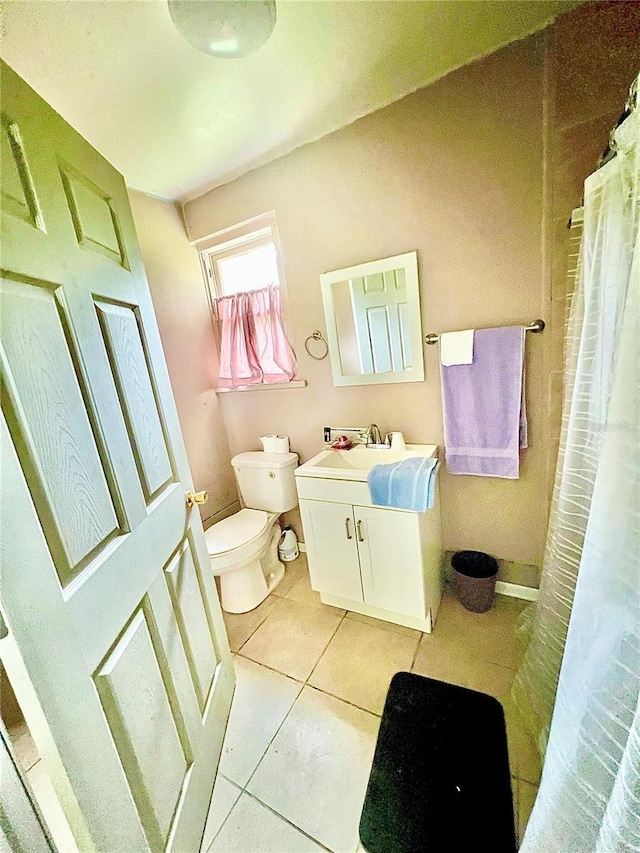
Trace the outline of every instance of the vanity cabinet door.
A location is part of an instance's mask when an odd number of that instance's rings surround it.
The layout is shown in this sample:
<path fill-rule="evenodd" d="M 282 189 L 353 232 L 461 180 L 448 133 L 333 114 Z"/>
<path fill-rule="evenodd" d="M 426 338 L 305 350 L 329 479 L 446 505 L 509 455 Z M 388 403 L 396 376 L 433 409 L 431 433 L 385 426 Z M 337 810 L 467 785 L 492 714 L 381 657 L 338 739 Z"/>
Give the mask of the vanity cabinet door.
<path fill-rule="evenodd" d="M 355 525 L 352 505 L 301 499 L 299 503 L 303 522 L 312 589 L 328 594 L 363 603 L 363 592 L 361 580 Z"/>
<path fill-rule="evenodd" d="M 423 619 L 426 615 L 418 514 L 371 507 L 354 506 L 354 513 L 365 604 L 401 614 Z"/>

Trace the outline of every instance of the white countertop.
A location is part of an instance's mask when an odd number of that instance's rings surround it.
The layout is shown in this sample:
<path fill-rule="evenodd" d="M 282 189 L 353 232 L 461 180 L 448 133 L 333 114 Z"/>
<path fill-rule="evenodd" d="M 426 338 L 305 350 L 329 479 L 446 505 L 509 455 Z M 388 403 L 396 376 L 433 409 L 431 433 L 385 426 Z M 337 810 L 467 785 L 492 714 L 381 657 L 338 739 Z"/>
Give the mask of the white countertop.
<path fill-rule="evenodd" d="M 385 448 L 369 448 L 363 445 L 357 445 L 349 450 L 335 450 L 328 446 L 295 470 L 295 477 L 307 477 L 359 481 L 366 481 L 370 470 L 377 465 L 388 464 L 419 456 L 428 457 L 438 457 L 438 446 L 434 444 L 408 444 L 405 451 L 400 452 Z"/>

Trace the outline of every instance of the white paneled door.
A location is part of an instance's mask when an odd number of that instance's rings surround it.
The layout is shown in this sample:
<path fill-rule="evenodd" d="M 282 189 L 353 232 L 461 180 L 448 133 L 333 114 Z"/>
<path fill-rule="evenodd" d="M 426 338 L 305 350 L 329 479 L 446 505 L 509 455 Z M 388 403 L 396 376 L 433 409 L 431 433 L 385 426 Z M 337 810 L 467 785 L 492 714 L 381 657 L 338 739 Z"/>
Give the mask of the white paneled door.
<path fill-rule="evenodd" d="M 2 390 L 2 546 L 1 607 L 7 632 L 0 642 L 4 662 L 80 848 L 107 851 L 198 851 L 233 691 L 233 670 L 198 511 L 186 507 L 185 494 L 192 484 L 123 178 L 8 67 L 2 64 L 2 277 L 0 299 Z"/>

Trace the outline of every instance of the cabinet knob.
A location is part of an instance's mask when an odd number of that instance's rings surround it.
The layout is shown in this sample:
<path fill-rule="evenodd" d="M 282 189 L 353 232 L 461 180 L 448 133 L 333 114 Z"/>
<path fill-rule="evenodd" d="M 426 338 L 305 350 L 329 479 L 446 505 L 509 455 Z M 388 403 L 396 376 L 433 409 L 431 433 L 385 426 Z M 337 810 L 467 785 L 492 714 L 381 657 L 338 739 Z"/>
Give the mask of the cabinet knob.
<path fill-rule="evenodd" d="M 363 542 L 364 540 L 363 536 L 362 535 L 362 527 L 361 529 L 362 521 L 358 520 L 356 525 L 358 542 Z"/>
<path fill-rule="evenodd" d="M 346 539 L 351 540 L 353 538 L 350 532 L 350 523 L 351 519 L 348 517 L 345 520 Z"/>

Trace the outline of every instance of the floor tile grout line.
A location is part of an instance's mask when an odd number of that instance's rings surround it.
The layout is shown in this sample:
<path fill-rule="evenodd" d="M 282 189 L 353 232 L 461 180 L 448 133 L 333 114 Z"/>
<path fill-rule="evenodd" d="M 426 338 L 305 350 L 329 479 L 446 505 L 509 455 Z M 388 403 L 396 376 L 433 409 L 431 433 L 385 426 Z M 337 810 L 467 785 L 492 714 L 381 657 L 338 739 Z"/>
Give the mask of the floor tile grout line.
<path fill-rule="evenodd" d="M 274 809 L 261 801 L 258 797 L 247 789 L 280 731 L 288 719 L 304 688 L 309 687 L 321 694 L 378 718 L 382 715 L 347 700 L 311 683 L 310 682 L 329 646 L 344 621 L 352 615 L 349 611 L 343 611 L 331 635 L 326 642 L 307 677 L 303 680 L 292 676 L 259 661 L 255 661 L 245 654 L 241 654 L 242 648 L 270 616 L 274 608 L 272 608 L 254 629 L 238 650 L 238 655 L 267 670 L 297 682 L 301 686 L 277 729 L 274 733 L 244 786 L 240 786 L 231 779 L 227 780 L 242 792 L 246 793 L 274 814 L 282 819 L 315 843 L 319 843 L 316 839 L 306 833 Z M 517 666 L 500 663 L 485 656 L 472 654 L 470 661 L 476 660 L 481 663 L 498 667 L 515 673 Z M 519 808 L 519 785 L 521 781 L 538 789 L 537 784 L 521 776 L 518 768 L 518 774 L 511 774 L 514 784 L 515 793 L 514 798 L 514 807 Z M 410 668 L 412 672 L 415 665 L 423 638 L 427 636 L 424 632 L 419 632 Z M 301 605 L 325 607 L 322 603 L 317 605 L 306 602 L 299 602 L 295 599 L 288 599 L 286 595 L 274 594 L 279 601 L 288 600 Z M 384 627 L 388 632 L 402 635 L 403 632 Z M 365 620 L 350 619 L 366 625 Z M 516 822 L 520 821 L 518 815 Z"/>
<path fill-rule="evenodd" d="M 275 814 L 290 823 L 286 818 L 264 803 L 257 797 L 248 790 L 248 787 L 274 741 L 290 714 L 295 704 L 306 684 L 302 683 L 301 689 L 298 693 L 269 742 L 242 790 L 245 793 L 255 799 Z"/>
<path fill-rule="evenodd" d="M 334 638 L 344 619 L 348 618 L 348 610 L 341 618 L 335 629 L 326 644 L 308 676 L 303 680 L 267 664 L 249 657 L 246 653 L 243 655 L 241 651 L 234 653 L 251 662 L 264 667 L 270 671 L 320 690 L 320 691 L 367 711 L 367 709 L 315 685 L 310 682 L 317 668 L 329 645 Z M 468 660 L 469 663 L 476 661 L 493 666 L 497 666 L 500 669 L 515 673 L 516 668 L 502 664 L 499 664 L 494 661 L 476 655 L 472 655 Z M 420 647 L 421 640 L 419 639 L 413 656 L 409 671 L 413 672 Z M 504 700 L 498 699 L 503 705 L 508 698 Z M 400 634 L 396 636 L 404 636 Z"/>
<path fill-rule="evenodd" d="M 302 688 L 308 687 L 357 709 L 365 712 L 377 717 L 381 717 L 382 712 L 373 711 L 328 690 L 311 683 L 310 681 L 317 667 L 346 616 L 345 614 L 341 619 L 332 635 L 323 649 L 308 677 L 303 681 L 294 677 L 289 674 L 261 662 L 248 657 L 240 652 L 237 653 L 240 657 L 266 669 L 271 672 L 289 679 L 302 685 Z M 301 689 L 294 700 L 294 705 L 302 690 Z"/>
<path fill-rule="evenodd" d="M 247 793 L 251 793 L 247 789 L 257 771 L 278 734 L 279 733 L 306 685 L 305 683 L 294 679 L 297 683 L 301 685 L 300 689 L 291 704 L 283 718 L 267 745 L 246 782 L 243 790 L 247 791 Z"/>
<path fill-rule="evenodd" d="M 310 680 L 315 672 L 330 644 L 340 627 L 347 618 L 350 611 L 345 610 L 344 614 L 315 664 L 311 672 L 305 681 L 305 685 L 310 687 L 335 698 L 345 702 L 353 707 L 363 710 L 376 716 L 382 716 L 367 708 L 363 708 L 356 704 L 311 683 Z M 421 637 L 419 637 L 414 654 L 414 661 L 420 643 Z M 368 625 L 368 623 L 357 620 L 348 620 L 354 621 L 362 625 Z M 389 633 L 394 633 L 398 636 L 407 636 L 397 632 L 389 631 Z M 385 629 L 377 629 L 380 630 L 387 630 Z"/>
<path fill-rule="evenodd" d="M 272 612 L 273 608 L 272 607 L 254 628 L 248 637 L 244 640 L 235 653 L 239 653 L 241 649 L 251 638 L 267 619 Z M 284 595 L 283 595 L 274 591 L 268 594 L 267 598 L 263 601 L 267 601 L 270 598 L 275 598 L 281 601 L 286 600 L 286 595 L 292 590 L 290 590 Z M 292 587 L 302 578 L 298 578 L 292 586 Z M 273 607 L 277 606 L 277 602 L 275 602 Z M 236 614 L 231 614 L 232 616 Z"/>
<path fill-rule="evenodd" d="M 381 720 L 382 712 L 378 713 L 369 709 L 358 705 L 351 701 L 309 683 L 305 683 L 304 686 L 337 700 L 347 705 L 377 718 Z"/>
<path fill-rule="evenodd" d="M 321 842 L 306 831 L 294 823 L 289 819 L 263 801 L 253 793 L 245 789 L 244 793 L 258 803 L 285 822 L 290 826 L 295 829 L 322 849 L 328 853 L 332 853 L 332 851 Z"/>
<path fill-rule="evenodd" d="M 228 782 L 238 789 L 238 795 L 234 801 L 217 831 L 214 835 L 209 845 L 204 853 L 210 853 L 212 847 L 216 839 L 222 830 L 232 812 L 244 791 L 244 789 L 240 787 L 230 779 L 218 771 L 216 775 L 216 781 L 219 776 L 221 776 Z"/>
<path fill-rule="evenodd" d="M 254 635 L 257 631 L 272 614 L 274 609 L 281 603 L 285 601 L 299 606 L 314 609 L 318 609 L 328 607 L 333 610 L 339 611 L 342 610 L 340 622 L 345 618 L 347 611 L 340 608 L 336 608 L 331 605 L 318 605 L 302 602 L 284 597 L 280 597 L 278 602 L 267 614 L 264 619 L 260 622 L 235 653 L 239 654 L 244 647 Z"/>
<path fill-rule="evenodd" d="M 309 684 L 308 681 L 302 682 L 296 679 L 291 679 L 302 685 L 301 688 L 294 699 L 278 727 L 271 738 L 242 789 L 248 794 L 252 795 L 248 788 L 251 782 L 258 770 L 267 753 L 290 715 L 304 688 L 307 687 L 329 697 L 342 702 L 349 706 L 379 719 L 381 718 L 381 714 L 377 714 L 368 709 L 362 708 L 349 701 Z M 285 674 L 265 666 L 264 668 L 281 675 Z M 238 787 L 238 784 L 231 779 L 228 780 Z M 320 656 L 321 658 L 324 653 L 324 649 Z M 263 664 L 256 664 L 260 666 L 264 666 Z M 292 676 L 284 676 L 290 678 Z"/>
<path fill-rule="evenodd" d="M 422 636 L 420 636 L 414 652 L 409 670 L 409 672 L 413 672 L 413 668 L 415 664 L 420 646 L 422 642 Z"/>
<path fill-rule="evenodd" d="M 346 617 L 346 610 L 344 612 L 331 635 L 326 643 L 306 679 L 305 680 L 305 685 L 313 686 L 309 684 L 309 680 L 313 675 L 327 649 Z"/>
<path fill-rule="evenodd" d="M 312 675 L 313 669 L 305 681 L 302 682 L 298 679 L 294 679 L 288 675 L 259 663 L 256 661 L 251 661 L 254 663 L 281 675 L 290 678 L 297 683 L 302 684 L 299 690 L 277 729 L 271 738 L 250 776 L 246 783 L 247 787 L 248 786 L 282 727 L 289 716 L 293 708 L 305 687 L 307 686 L 312 687 L 308 683 L 308 679 Z M 329 643 L 335 634 L 334 632 L 319 656 L 318 660 L 322 657 Z M 344 613 L 335 629 L 338 628 L 345 616 Z"/>
<path fill-rule="evenodd" d="M 375 617 L 368 617 L 380 623 L 380 625 L 374 625 L 371 627 L 376 627 L 381 630 L 401 636 L 412 637 L 404 631 L 411 631 L 419 634 L 419 640 L 426 633 L 416 628 L 412 628 Z M 372 624 L 359 618 L 361 616 L 366 616 L 366 614 L 361 614 L 356 611 L 350 611 L 347 609 L 345 614 L 347 619 L 366 625 Z M 399 627 L 406 630 L 397 630 Z"/>
<path fill-rule="evenodd" d="M 265 616 L 255 627 L 251 632 L 249 636 L 241 643 L 239 647 L 235 653 L 238 654 L 243 647 L 251 638 L 266 620 L 271 613 L 273 608 L 265 615 Z M 269 599 L 267 598 L 265 601 Z M 235 614 L 231 614 L 232 616 Z"/>
<path fill-rule="evenodd" d="M 254 660 L 238 652 L 240 657 L 275 674 L 300 684 L 301 688 L 308 687 L 340 701 L 357 709 L 361 710 L 374 716 L 380 717 L 381 714 L 359 705 L 324 688 L 319 687 L 308 680 L 302 681 L 269 665 Z M 311 672 L 308 678 L 312 678 L 313 672 Z M 297 699 L 301 691 L 296 696 Z"/>
<path fill-rule="evenodd" d="M 514 674 L 514 679 L 518 669 L 517 665 L 511 665 L 503 663 L 499 663 L 484 655 L 473 652 L 470 652 L 466 658 L 467 662 L 471 663 L 475 662 L 479 662 L 483 664 L 487 664 L 498 667 L 501 669 L 512 671 Z M 426 634 L 424 636 L 428 637 L 430 635 Z M 439 641 L 438 645 L 440 645 Z"/>
<path fill-rule="evenodd" d="M 245 654 L 238 652 L 238 656 L 256 665 L 260 666 L 269 671 L 286 678 L 301 684 L 304 686 L 306 682 L 299 678 L 290 675 L 267 664 L 257 661 Z"/>
<path fill-rule="evenodd" d="M 303 686 L 308 686 L 351 706 L 377 716 L 381 716 L 369 708 L 365 708 L 330 691 L 312 684 L 310 680 L 313 676 L 317 668 L 329 645 L 334 638 L 343 621 L 348 617 L 348 610 L 341 617 L 335 629 L 323 648 L 310 673 L 304 680 L 295 677 L 274 667 L 249 657 L 246 653 L 242 655 L 242 651 L 236 652 L 240 657 L 277 674 L 285 677 L 302 684 Z M 513 667 L 498 664 L 492 661 L 472 654 L 470 661 L 478 660 L 485 664 L 493 665 L 505 670 L 515 671 Z M 417 657 L 420 648 L 421 636 L 418 640 L 409 671 L 413 672 Z M 404 636 L 401 633 L 397 636 Z M 303 605 L 306 606 L 315 606 L 313 605 Z M 265 619 L 269 617 L 270 612 Z"/>
<path fill-rule="evenodd" d="M 209 853 L 213 844 L 224 826 L 243 793 L 250 797 L 310 840 L 329 853 L 334 853 L 321 842 L 289 819 L 263 801 L 248 788 L 253 777 L 280 730 L 289 716 L 296 702 L 305 686 L 318 690 L 311 685 L 302 682 L 301 690 L 296 696 L 280 725 L 274 734 L 246 783 L 242 786 L 221 772 L 217 773 L 238 790 L 239 794 L 211 842 L 205 853 Z M 377 716 L 357 706 L 352 706 L 371 714 Z"/>

